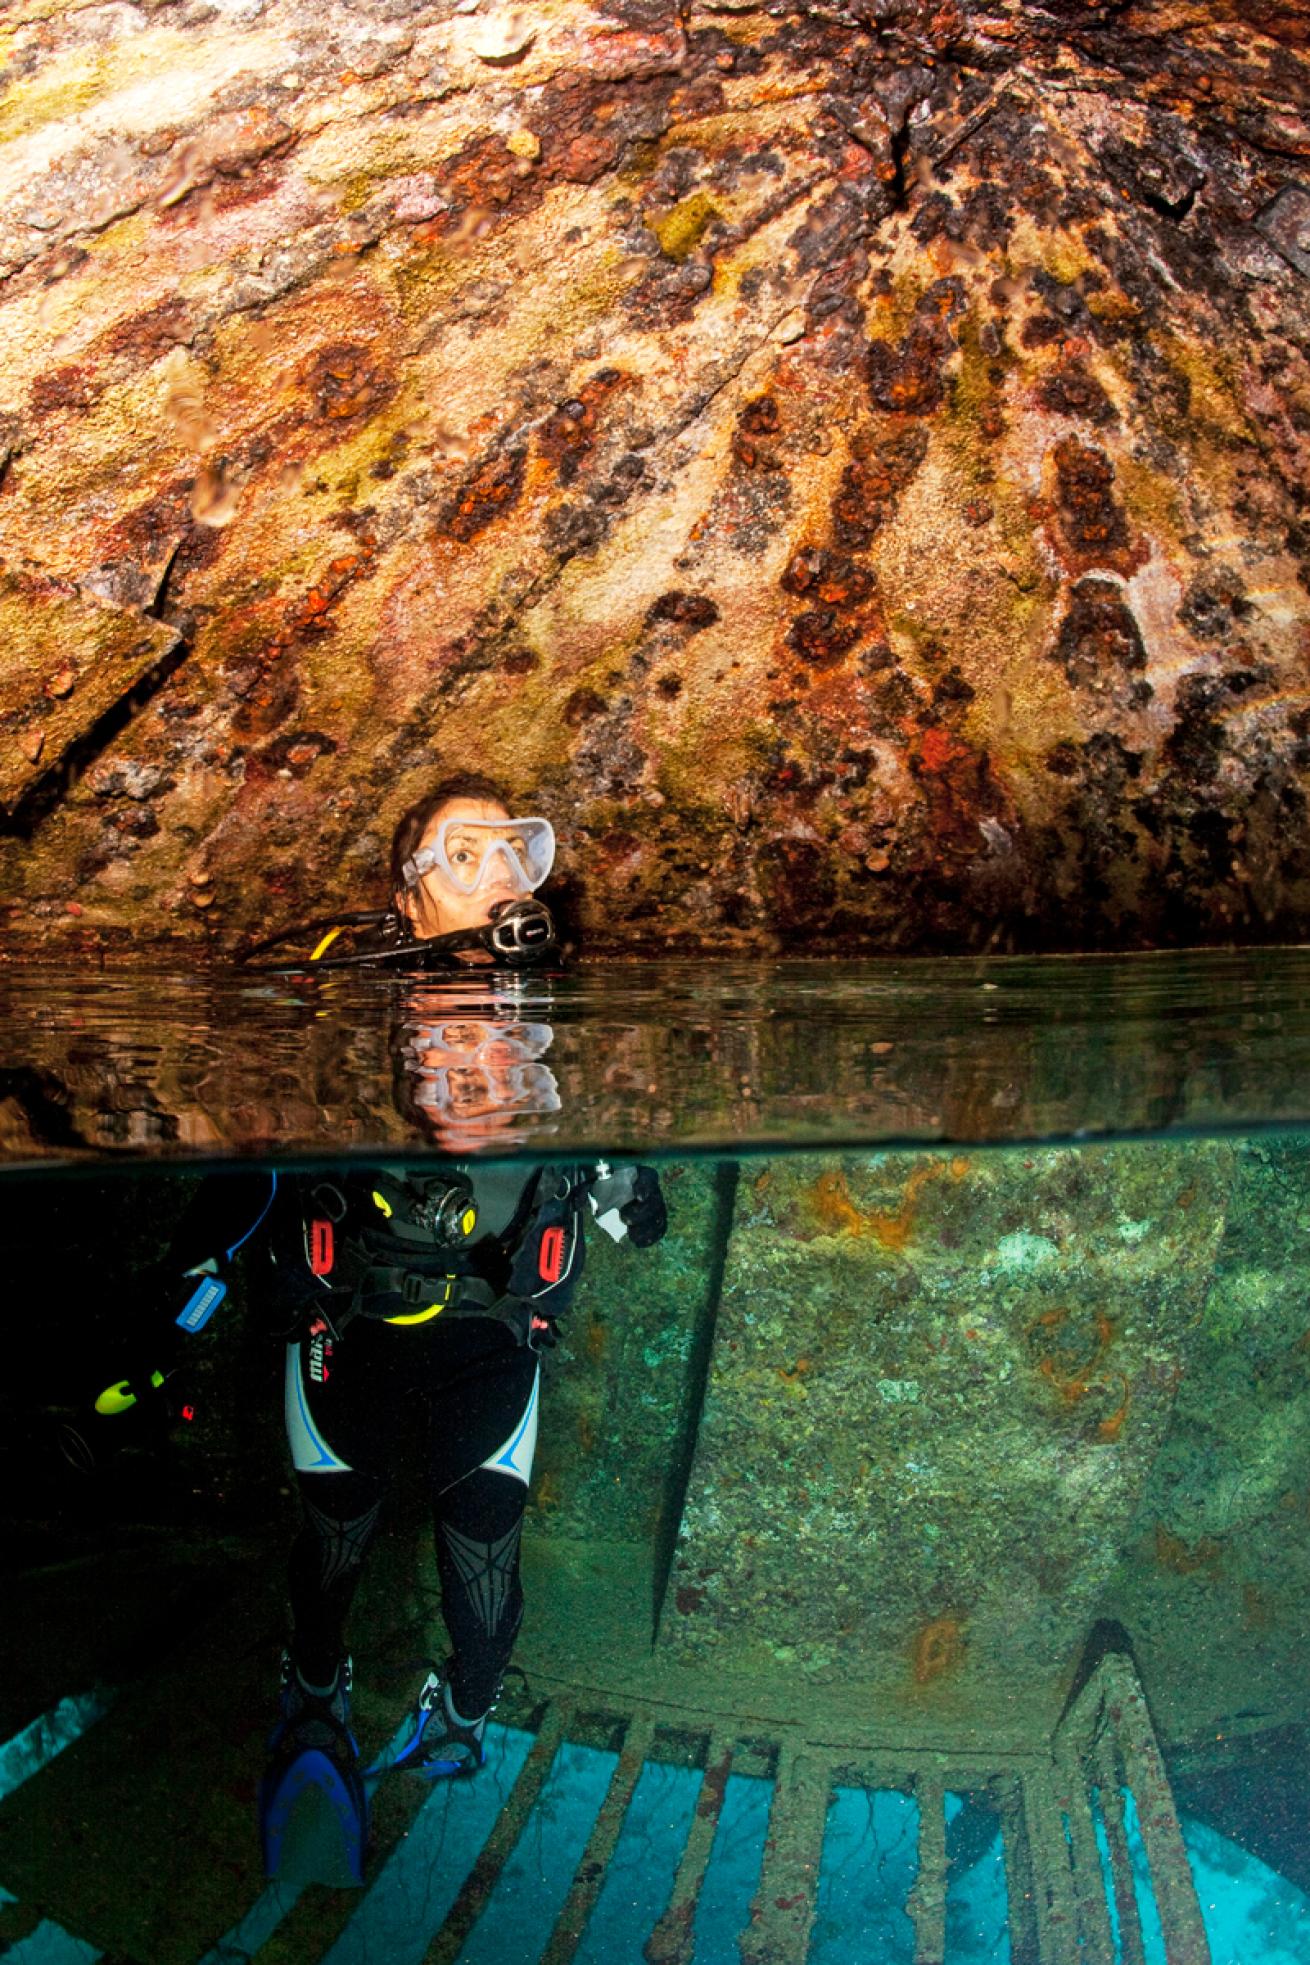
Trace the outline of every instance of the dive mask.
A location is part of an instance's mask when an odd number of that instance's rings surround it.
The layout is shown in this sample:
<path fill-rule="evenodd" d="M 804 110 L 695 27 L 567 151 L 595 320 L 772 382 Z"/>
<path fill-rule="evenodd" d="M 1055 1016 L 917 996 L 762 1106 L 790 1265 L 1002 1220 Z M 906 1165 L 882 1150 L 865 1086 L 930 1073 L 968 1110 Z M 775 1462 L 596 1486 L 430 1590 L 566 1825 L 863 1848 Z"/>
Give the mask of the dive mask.
<path fill-rule="evenodd" d="M 435 840 L 419 849 L 401 868 L 406 885 L 413 888 L 425 874 L 436 870 L 456 893 L 472 894 L 488 882 L 493 871 L 501 873 L 518 895 L 530 894 L 546 880 L 554 860 L 555 838 L 551 824 L 541 816 L 488 821 L 451 818 L 441 821 Z"/>
<path fill-rule="evenodd" d="M 454 1016 L 441 1021 L 416 1023 L 405 1031 L 404 1055 L 413 1106 L 447 1126 L 476 1128 L 488 1122 L 498 1129 L 517 1117 L 549 1115 L 560 1111 L 561 1100 L 555 1075 L 541 1060 L 553 1041 L 553 1027 L 510 1018 L 491 1020 Z"/>
<path fill-rule="evenodd" d="M 557 1080 L 548 1066 L 538 1060 L 510 1066 L 469 1063 L 437 1067 L 425 1067 L 418 1071 L 412 1093 L 414 1107 L 444 1124 L 456 1127 L 490 1121 L 502 1126 L 517 1118 L 552 1115 L 562 1109 Z"/>

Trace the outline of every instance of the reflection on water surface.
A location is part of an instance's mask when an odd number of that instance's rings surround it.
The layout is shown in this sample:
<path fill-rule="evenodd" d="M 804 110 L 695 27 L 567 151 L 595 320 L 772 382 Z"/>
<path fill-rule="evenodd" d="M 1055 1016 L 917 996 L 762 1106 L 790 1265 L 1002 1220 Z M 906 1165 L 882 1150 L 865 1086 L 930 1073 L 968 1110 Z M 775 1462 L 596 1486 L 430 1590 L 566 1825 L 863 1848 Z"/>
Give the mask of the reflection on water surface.
<path fill-rule="evenodd" d="M 0 1148 L 11 1162 L 116 1155 L 336 1154 L 395 1144 L 457 1152 L 640 1150 L 892 1140 L 981 1142 L 1263 1125 L 1310 1119 L 1310 951 L 1293 949 L 1133 956 L 740 964 L 672 962 L 583 965 L 561 977 L 397 981 L 338 974 L 310 981 L 215 970 L 193 973 L 0 968 L 1 1077 Z"/>

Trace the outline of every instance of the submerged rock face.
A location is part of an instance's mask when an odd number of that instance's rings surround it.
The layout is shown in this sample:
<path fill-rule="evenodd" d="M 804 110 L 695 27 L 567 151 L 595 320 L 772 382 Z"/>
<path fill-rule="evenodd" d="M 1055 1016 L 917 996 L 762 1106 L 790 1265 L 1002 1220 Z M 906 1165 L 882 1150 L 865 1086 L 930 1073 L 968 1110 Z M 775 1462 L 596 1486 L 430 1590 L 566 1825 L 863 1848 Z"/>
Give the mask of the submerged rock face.
<path fill-rule="evenodd" d="M 679 1659 L 786 1671 L 821 1683 L 878 1677 L 889 1707 L 910 1722 L 1054 1718 L 1066 1679 L 1106 1603 L 1164 1441 L 1210 1290 L 1234 1182 L 1235 1150 L 1225 1141 L 1023 1149 L 965 1157 L 933 1153 L 789 1157 L 742 1170 L 697 1441 L 660 1631 L 661 1647 Z"/>
<path fill-rule="evenodd" d="M 231 938 L 304 910 L 375 900 L 393 819 L 442 769 L 485 768 L 557 819 L 574 923 L 598 944 L 1051 946 L 1304 934 L 1310 921 L 1307 533 L 1299 510 L 1310 403 L 1310 29 L 1292 4 L 852 0 L 848 5 L 470 0 L 229 0 L 57 9 L 20 0 L 3 35 L 0 351 L 3 882 L 12 936 Z"/>

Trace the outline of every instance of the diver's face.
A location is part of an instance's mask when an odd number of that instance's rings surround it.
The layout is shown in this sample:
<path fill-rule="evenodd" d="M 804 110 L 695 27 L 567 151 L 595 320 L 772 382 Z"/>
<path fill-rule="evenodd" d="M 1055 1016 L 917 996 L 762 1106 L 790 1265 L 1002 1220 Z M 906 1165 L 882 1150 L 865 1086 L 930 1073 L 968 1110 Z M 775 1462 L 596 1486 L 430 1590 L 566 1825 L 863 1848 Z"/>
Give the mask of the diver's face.
<path fill-rule="evenodd" d="M 430 869 L 400 899 L 418 938 L 425 938 L 486 926 L 498 904 L 520 898 L 502 852 L 490 856 L 485 877 L 471 892 L 462 888 L 437 866 Z M 473 820 L 485 825 L 510 821 L 506 808 L 496 802 L 469 798 L 449 799 L 431 818 L 416 850 L 435 845 L 441 826 L 446 823 L 445 852 L 453 867 L 476 863 L 486 844 L 486 835 L 471 834 L 466 842 L 460 836 L 459 821 Z"/>
<path fill-rule="evenodd" d="M 550 1025 L 525 1023 L 513 1018 L 489 1020 L 448 1016 L 431 1024 L 418 1024 L 409 1054 L 414 1103 L 432 1137 L 448 1151 L 466 1151 L 518 1133 L 524 1121 L 559 1111 L 558 1081 L 541 1060 L 553 1040 Z"/>

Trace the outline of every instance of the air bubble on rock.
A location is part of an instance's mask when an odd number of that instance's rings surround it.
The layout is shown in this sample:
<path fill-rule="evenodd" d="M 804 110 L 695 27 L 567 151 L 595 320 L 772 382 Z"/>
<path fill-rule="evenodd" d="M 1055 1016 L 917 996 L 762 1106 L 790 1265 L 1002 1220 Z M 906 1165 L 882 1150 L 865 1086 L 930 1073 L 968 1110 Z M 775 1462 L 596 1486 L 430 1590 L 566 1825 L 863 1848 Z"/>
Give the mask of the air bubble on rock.
<path fill-rule="evenodd" d="M 179 441 L 187 449 L 198 452 L 205 450 L 215 439 L 217 432 L 204 407 L 202 386 L 183 351 L 176 351 L 167 364 L 168 383 L 164 401 L 164 413 Z"/>
<path fill-rule="evenodd" d="M 488 208 L 473 205 L 460 215 L 459 219 L 445 235 L 442 242 L 447 252 L 456 253 L 472 251 L 491 229 L 494 215 Z"/>
<path fill-rule="evenodd" d="M 475 446 L 469 437 L 438 423 L 433 430 L 433 446 L 435 454 L 444 459 L 455 462 L 466 462 L 475 455 Z"/>

